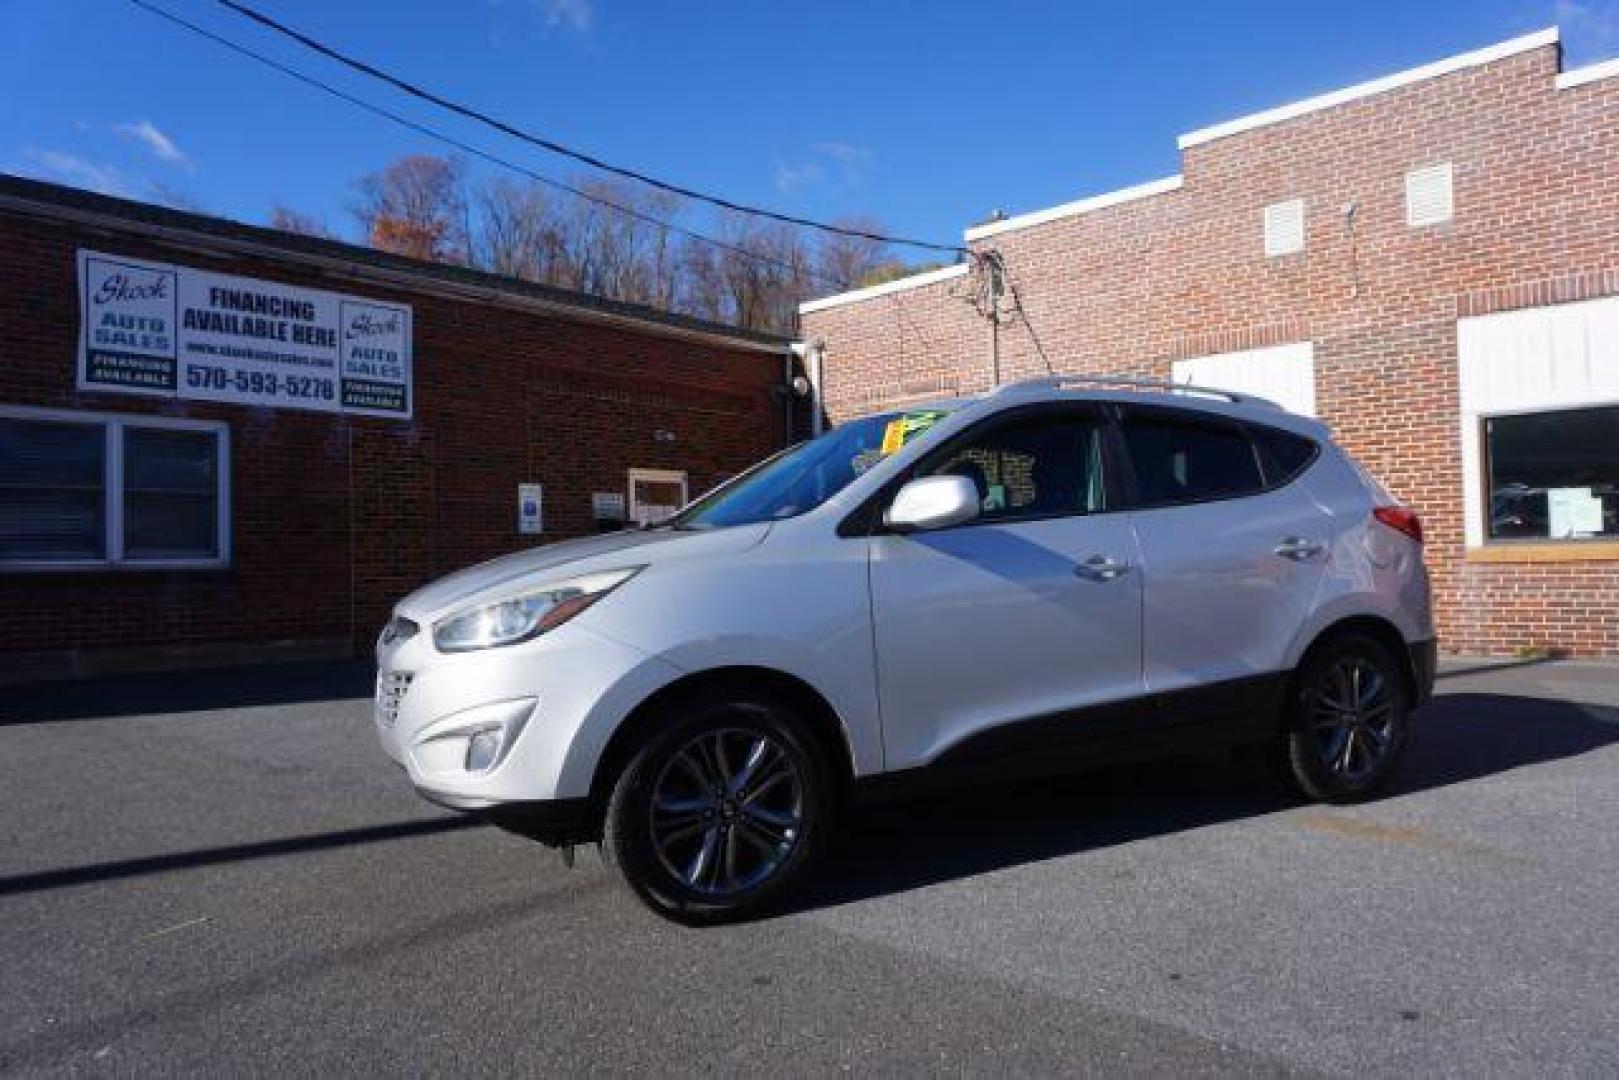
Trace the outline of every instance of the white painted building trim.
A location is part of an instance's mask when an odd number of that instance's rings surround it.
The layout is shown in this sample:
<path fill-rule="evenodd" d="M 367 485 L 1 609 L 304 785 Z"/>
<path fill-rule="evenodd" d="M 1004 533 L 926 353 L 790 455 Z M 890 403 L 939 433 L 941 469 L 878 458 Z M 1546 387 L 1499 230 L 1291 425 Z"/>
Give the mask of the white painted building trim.
<path fill-rule="evenodd" d="M 1184 179 L 1179 175 L 1168 177 L 1088 197 L 1079 200 L 969 228 L 964 233 L 964 239 L 969 242 L 1016 230 L 1027 228 L 1179 189 Z"/>
<path fill-rule="evenodd" d="M 1316 418 L 1315 358 L 1312 340 L 1183 359 L 1172 363 L 1172 382 L 1179 384 L 1191 384 L 1254 395 L 1268 400 L 1295 414 Z"/>
<path fill-rule="evenodd" d="M 1558 89 L 1567 89 L 1587 84 L 1610 77 L 1619 77 L 1619 58 L 1615 58 L 1561 73 L 1556 77 L 1555 84 Z"/>
<path fill-rule="evenodd" d="M 1177 141 L 1182 150 L 1218 139 L 1296 118 L 1307 114 L 1387 92 L 1426 80 L 1494 62 L 1537 48 L 1558 43 L 1560 37 L 1558 28 L 1554 26 L 1484 48 L 1286 105 L 1193 131 L 1180 136 Z"/>
<path fill-rule="evenodd" d="M 898 279 L 878 285 L 854 290 L 802 303 L 798 310 L 801 315 L 829 308 L 867 300 L 936 283 L 965 275 L 968 271 L 968 264 L 962 263 Z"/>

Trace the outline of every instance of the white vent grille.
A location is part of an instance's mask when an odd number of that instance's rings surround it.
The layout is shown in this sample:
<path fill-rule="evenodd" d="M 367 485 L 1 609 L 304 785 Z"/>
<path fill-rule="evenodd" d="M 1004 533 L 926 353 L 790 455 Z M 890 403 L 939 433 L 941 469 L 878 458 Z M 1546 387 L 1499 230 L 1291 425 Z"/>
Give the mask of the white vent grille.
<path fill-rule="evenodd" d="M 1453 217 L 1453 168 L 1450 162 L 1410 171 L 1405 177 L 1407 222 L 1412 228 L 1448 222 Z"/>
<path fill-rule="evenodd" d="M 377 721 L 382 727 L 391 729 L 397 721 L 400 705 L 413 680 L 413 674 L 402 672 L 379 672 L 376 685 L 375 706 Z"/>
<path fill-rule="evenodd" d="M 1273 257 L 1301 252 L 1305 245 L 1305 204 L 1302 198 L 1265 206 L 1263 214 L 1264 246 L 1266 255 Z"/>

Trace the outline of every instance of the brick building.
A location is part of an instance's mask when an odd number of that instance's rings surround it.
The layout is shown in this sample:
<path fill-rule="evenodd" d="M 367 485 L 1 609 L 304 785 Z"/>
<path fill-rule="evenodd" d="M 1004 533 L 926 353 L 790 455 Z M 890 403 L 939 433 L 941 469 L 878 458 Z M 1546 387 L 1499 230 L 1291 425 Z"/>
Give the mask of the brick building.
<path fill-rule="evenodd" d="M 1445 647 L 1496 654 L 1531 645 L 1587 654 L 1619 654 L 1619 60 L 1564 73 L 1555 29 L 1181 136 L 1178 176 L 967 229 L 965 239 L 975 254 L 999 253 L 1007 280 L 996 321 L 986 318 L 984 259 L 803 305 L 801 326 L 826 413 L 835 421 L 917 399 L 982 391 L 996 382 L 1055 371 L 1132 374 L 1246 389 L 1323 418 L 1352 452 L 1425 519 Z"/>
<path fill-rule="evenodd" d="M 349 653 L 368 648 L 391 603 L 409 589 L 443 572 L 522 547 L 653 517 L 785 444 L 807 410 L 790 395 L 790 341 L 479 273 L 0 176 L 0 557 L 0 681 L 130 667 Z"/>

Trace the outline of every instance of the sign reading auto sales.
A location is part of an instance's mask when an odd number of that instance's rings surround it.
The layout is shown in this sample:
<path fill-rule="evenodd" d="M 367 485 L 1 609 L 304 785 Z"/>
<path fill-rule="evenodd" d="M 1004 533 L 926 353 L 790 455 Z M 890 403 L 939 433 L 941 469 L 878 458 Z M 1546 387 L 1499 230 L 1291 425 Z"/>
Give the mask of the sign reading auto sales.
<path fill-rule="evenodd" d="M 78 386 L 86 390 L 106 390 L 235 403 L 407 418 L 412 415 L 412 309 L 408 306 L 82 250 L 78 252 L 81 310 Z"/>

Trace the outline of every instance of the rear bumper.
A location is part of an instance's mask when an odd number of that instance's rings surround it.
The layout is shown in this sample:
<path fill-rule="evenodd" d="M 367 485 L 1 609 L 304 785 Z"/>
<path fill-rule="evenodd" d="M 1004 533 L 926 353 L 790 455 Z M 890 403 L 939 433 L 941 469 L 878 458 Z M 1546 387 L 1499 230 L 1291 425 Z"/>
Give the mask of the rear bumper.
<path fill-rule="evenodd" d="M 1409 653 L 1414 692 L 1414 707 L 1420 707 L 1432 698 L 1436 678 L 1438 658 L 1438 643 L 1436 638 L 1409 644 Z"/>

